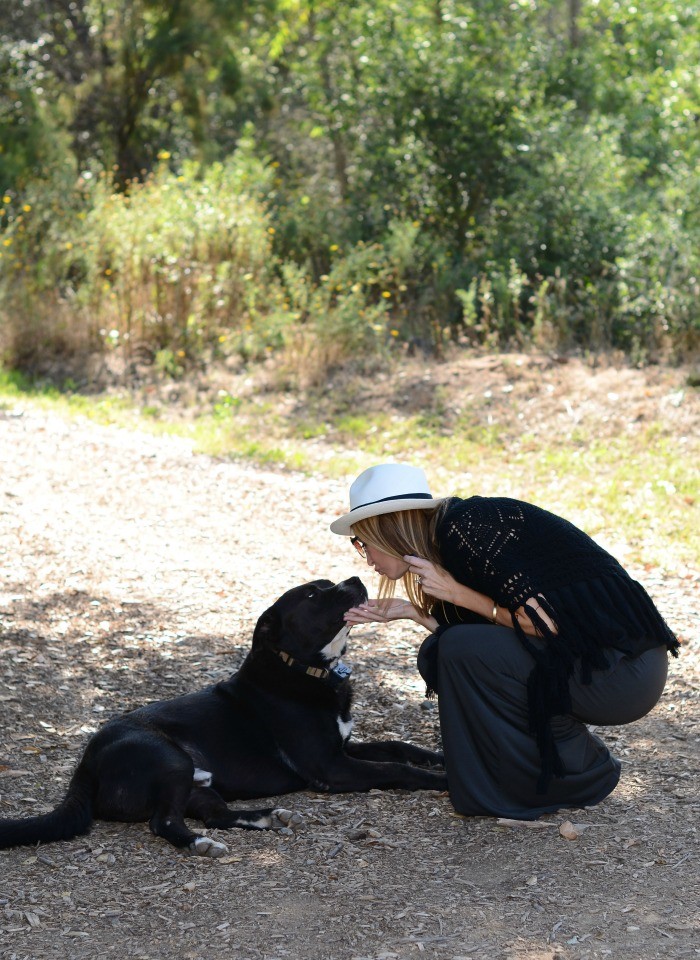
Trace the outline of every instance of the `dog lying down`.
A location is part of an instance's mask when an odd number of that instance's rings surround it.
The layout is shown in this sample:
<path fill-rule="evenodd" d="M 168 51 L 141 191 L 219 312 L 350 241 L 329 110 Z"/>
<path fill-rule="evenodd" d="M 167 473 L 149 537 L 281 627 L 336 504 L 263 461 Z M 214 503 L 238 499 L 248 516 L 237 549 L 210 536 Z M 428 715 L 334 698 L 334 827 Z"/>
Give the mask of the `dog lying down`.
<path fill-rule="evenodd" d="M 334 793 L 375 789 L 444 790 L 448 785 L 442 768 L 442 755 L 401 741 L 355 742 L 350 739 L 352 691 L 348 668 L 341 661 L 349 631 L 342 614 L 368 597 L 363 583 L 355 576 L 336 585 L 327 580 L 316 580 L 288 590 L 258 619 L 249 652 L 240 669 L 229 678 L 199 692 L 149 704 L 108 722 L 91 738 L 71 780 L 64 800 L 51 812 L 26 819 L 0 819 L 0 848 L 70 839 L 88 832 L 94 819 L 130 822 L 149 821 L 151 831 L 176 846 L 203 856 L 218 857 L 227 851 L 226 845 L 190 831 L 184 818 L 200 820 L 208 828 L 278 829 L 297 826 L 301 818 L 284 809 L 231 810 L 225 801 L 275 796 L 305 789 Z"/>

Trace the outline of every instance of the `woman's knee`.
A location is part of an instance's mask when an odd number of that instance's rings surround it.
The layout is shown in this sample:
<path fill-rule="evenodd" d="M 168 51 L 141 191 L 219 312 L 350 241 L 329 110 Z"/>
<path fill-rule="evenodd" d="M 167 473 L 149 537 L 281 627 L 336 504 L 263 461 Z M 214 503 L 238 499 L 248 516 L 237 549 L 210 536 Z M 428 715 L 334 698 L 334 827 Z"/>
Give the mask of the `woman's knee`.
<path fill-rule="evenodd" d="M 531 669 L 533 661 L 511 628 L 487 624 L 479 625 L 450 626 L 439 638 L 439 660 L 444 666 L 457 665 L 462 666 L 477 665 L 497 672 L 512 671 L 513 667 L 521 662 L 523 669 Z"/>
<path fill-rule="evenodd" d="M 447 628 L 439 637 L 439 651 L 440 659 L 447 663 L 456 660 L 462 661 L 478 654 L 479 650 L 488 639 L 483 633 L 484 628 L 479 625 L 460 626 L 456 625 Z"/>

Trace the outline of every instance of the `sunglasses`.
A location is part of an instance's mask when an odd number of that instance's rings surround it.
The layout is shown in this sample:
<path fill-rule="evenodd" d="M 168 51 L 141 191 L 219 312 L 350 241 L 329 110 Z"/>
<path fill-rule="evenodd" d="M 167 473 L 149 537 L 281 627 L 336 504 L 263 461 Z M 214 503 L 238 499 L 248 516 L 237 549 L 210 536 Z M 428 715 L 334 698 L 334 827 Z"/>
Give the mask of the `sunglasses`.
<path fill-rule="evenodd" d="M 353 535 L 350 539 L 350 541 L 359 554 L 363 559 L 367 558 L 366 548 L 366 544 L 357 537 Z"/>

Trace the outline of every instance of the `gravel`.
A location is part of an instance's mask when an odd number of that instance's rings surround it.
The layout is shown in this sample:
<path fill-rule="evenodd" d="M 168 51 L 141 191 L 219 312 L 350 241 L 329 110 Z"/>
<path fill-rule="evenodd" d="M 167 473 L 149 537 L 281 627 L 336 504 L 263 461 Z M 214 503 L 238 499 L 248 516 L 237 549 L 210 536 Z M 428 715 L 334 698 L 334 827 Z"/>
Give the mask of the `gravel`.
<path fill-rule="evenodd" d="M 649 716 L 631 726 L 600 730 L 624 764 L 623 779 L 613 796 L 596 808 L 560 812 L 532 825 L 455 816 L 447 795 L 396 791 L 328 797 L 306 792 L 278 799 L 301 814 L 305 823 L 295 835 L 212 832 L 229 845 L 230 854 L 214 861 L 184 855 L 149 833 L 147 825 L 98 823 L 87 837 L 60 844 L 0 852 L 0 957 L 15 960 L 106 957 L 202 960 L 221 957 L 308 960 L 384 960 L 422 956 L 450 960 L 566 960 L 700 957 L 698 792 L 700 676 L 697 571 L 671 577 L 652 570 L 639 574 L 685 645 L 661 702 Z M 152 699 L 176 695 L 223 678 L 243 660 L 257 615 L 287 587 L 321 575 L 336 580 L 361 572 L 357 558 L 326 527 L 345 506 L 347 483 L 195 456 L 188 442 L 65 420 L 19 404 L 0 412 L 0 718 L 0 816 L 40 813 L 59 800 L 87 737 L 105 718 Z M 347 658 L 355 670 L 357 738 L 395 736 L 433 747 L 440 743 L 436 705 L 427 700 L 413 660 L 423 633 L 409 625 L 354 630 Z"/>

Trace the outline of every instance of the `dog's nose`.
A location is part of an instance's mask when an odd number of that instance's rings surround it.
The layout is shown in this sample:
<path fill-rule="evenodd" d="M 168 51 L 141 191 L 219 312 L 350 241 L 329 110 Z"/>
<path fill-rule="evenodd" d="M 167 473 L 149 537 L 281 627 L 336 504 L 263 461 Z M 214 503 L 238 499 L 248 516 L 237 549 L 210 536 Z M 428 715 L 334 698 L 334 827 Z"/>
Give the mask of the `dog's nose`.
<path fill-rule="evenodd" d="M 364 584 L 359 577 L 355 576 L 347 579 L 340 584 L 340 586 L 346 589 L 353 590 L 364 590 L 366 589 Z"/>

